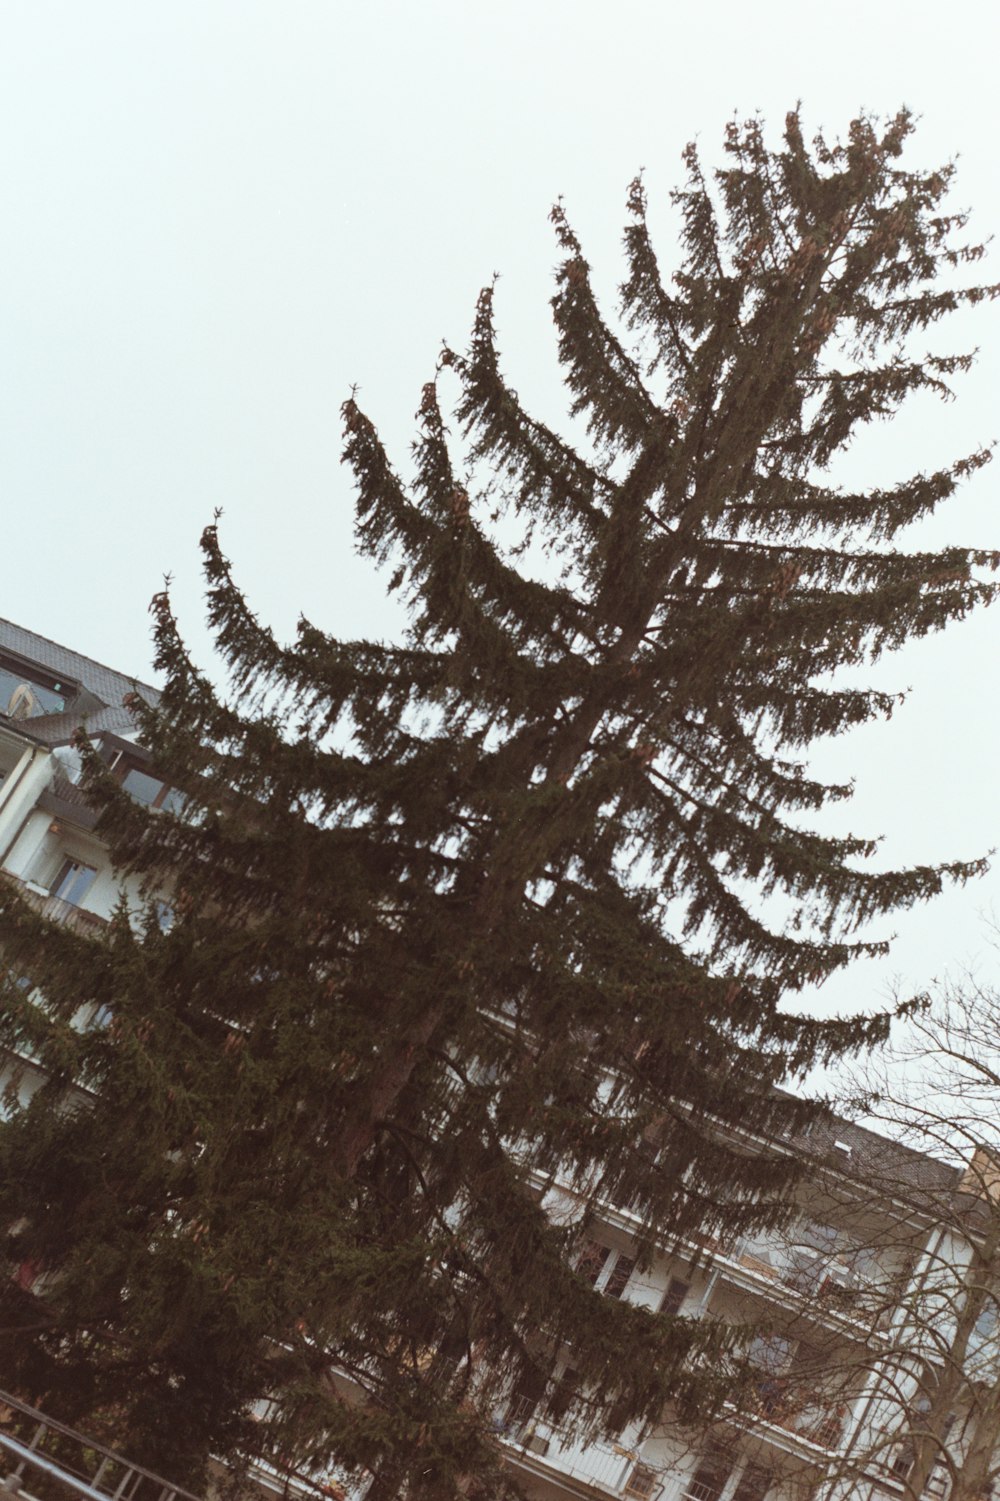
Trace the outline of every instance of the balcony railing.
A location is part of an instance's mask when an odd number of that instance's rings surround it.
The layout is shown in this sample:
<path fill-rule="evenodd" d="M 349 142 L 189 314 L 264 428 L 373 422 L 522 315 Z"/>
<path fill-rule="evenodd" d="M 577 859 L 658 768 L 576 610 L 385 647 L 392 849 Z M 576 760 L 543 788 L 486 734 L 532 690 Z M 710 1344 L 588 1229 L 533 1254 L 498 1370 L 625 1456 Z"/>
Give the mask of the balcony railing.
<path fill-rule="evenodd" d="M 842 1441 L 848 1408 L 846 1402 L 837 1402 L 813 1386 L 798 1386 L 789 1378 L 769 1378 L 759 1383 L 748 1414 L 828 1450 L 835 1451 Z"/>
<path fill-rule="evenodd" d="M 867 1300 L 874 1304 L 877 1285 L 869 1275 L 859 1269 L 849 1248 L 821 1250 L 805 1244 L 796 1244 L 792 1239 L 762 1238 L 726 1244 L 713 1237 L 700 1236 L 697 1242 L 719 1259 L 768 1284 L 772 1290 L 796 1294 L 833 1311 L 855 1317 Z"/>
<path fill-rule="evenodd" d="M 62 802 L 85 808 L 90 806 L 89 800 L 82 787 L 71 781 L 60 771 L 56 771 L 52 778 L 50 789 L 51 795 Z"/>
<path fill-rule="evenodd" d="M 23 898 L 42 916 L 52 921 L 64 924 L 77 932 L 88 935 L 104 931 L 107 926 L 107 920 L 98 914 L 91 912 L 52 894 L 44 891 L 8 872 L 0 872 L 0 878 L 12 884 Z"/>
<path fill-rule="evenodd" d="M 0 1455 L 6 1471 L 5 1494 L 30 1501 L 36 1496 L 77 1501 L 187 1501 L 200 1501 L 197 1497 L 127 1459 L 91 1436 L 86 1436 L 44 1414 L 13 1395 L 0 1390 Z"/>
<path fill-rule="evenodd" d="M 525 1398 L 519 1398 L 496 1420 L 496 1429 L 507 1443 L 562 1473 L 618 1496 L 633 1496 L 625 1487 L 636 1466 L 637 1455 L 620 1445 L 596 1441 L 579 1442 L 564 1426 L 535 1416 L 536 1404 Z"/>

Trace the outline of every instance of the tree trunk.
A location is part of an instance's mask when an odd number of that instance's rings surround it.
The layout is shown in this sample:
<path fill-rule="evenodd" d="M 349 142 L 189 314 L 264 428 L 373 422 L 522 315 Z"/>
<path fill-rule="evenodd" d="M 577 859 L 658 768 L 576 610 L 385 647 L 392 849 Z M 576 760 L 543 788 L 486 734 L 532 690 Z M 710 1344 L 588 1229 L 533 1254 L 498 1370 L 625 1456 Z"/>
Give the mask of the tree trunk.
<path fill-rule="evenodd" d="M 913 1435 L 915 1458 L 906 1480 L 909 1493 L 917 1498 L 923 1494 L 936 1461 L 943 1450 L 946 1424 L 969 1385 L 967 1363 L 969 1339 L 981 1314 L 992 1294 L 989 1289 L 992 1281 L 991 1270 L 1000 1240 L 1000 1224 L 991 1228 L 985 1243 L 974 1256 L 966 1277 L 966 1294 L 956 1321 L 955 1333 L 946 1353 L 945 1364 L 936 1382 L 927 1411 L 919 1416 L 920 1428 Z"/>
<path fill-rule="evenodd" d="M 986 1496 L 991 1475 L 995 1472 L 994 1457 L 1000 1438 L 1000 1378 L 995 1378 L 989 1389 L 977 1399 L 978 1415 L 972 1441 L 956 1474 L 949 1501 L 977 1501 Z"/>

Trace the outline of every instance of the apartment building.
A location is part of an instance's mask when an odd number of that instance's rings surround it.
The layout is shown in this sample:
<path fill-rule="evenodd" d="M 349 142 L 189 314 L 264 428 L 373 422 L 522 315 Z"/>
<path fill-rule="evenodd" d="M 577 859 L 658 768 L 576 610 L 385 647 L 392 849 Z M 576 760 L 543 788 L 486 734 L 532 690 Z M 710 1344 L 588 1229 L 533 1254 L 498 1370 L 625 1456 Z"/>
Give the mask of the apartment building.
<path fill-rule="evenodd" d="M 705 1238 L 678 1244 L 664 1238 L 650 1259 L 637 1254 L 638 1223 L 628 1206 L 606 1205 L 601 1222 L 580 1249 L 577 1270 L 604 1297 L 628 1300 L 655 1311 L 755 1328 L 746 1345 L 752 1373 L 745 1398 L 699 1432 L 681 1432 L 668 1414 L 652 1429 L 627 1428 L 613 1440 L 581 1440 L 562 1418 L 575 1388 L 571 1349 L 542 1388 L 513 1391 L 496 1416 L 496 1430 L 517 1476 L 532 1501 L 625 1501 L 900 1501 L 913 1495 L 914 1435 L 933 1415 L 932 1391 L 961 1330 L 977 1253 L 995 1218 L 997 1171 L 963 1172 L 847 1121 L 836 1121 L 793 1143 L 744 1142 L 745 1149 L 806 1153 L 811 1165 L 798 1213 L 783 1231 L 722 1244 Z M 82 929 L 101 928 L 119 900 L 120 885 L 95 830 L 95 816 L 77 785 L 80 767 L 72 736 L 83 724 L 129 793 L 151 807 L 171 807 L 176 795 L 149 763 L 124 700 L 134 691 L 154 703 L 156 690 L 7 621 L 0 620 L 0 879 L 13 882 L 46 916 Z M 955 1478 L 950 1465 L 988 1434 L 990 1403 L 981 1399 L 1000 1387 L 995 1301 L 980 1295 L 972 1339 L 962 1336 L 963 1380 L 955 1386 L 953 1407 L 936 1426 L 946 1443 L 920 1491 L 944 1501 Z M 568 1190 L 538 1185 L 551 1215 L 573 1221 L 579 1210 Z M 21 1060 L 22 1098 L 32 1093 L 30 1061 Z M 327 1494 L 350 1494 L 328 1480 Z"/>
<path fill-rule="evenodd" d="M 654 1501 L 879 1501 L 920 1495 L 944 1500 L 952 1486 L 946 1454 L 937 1454 L 926 1483 L 915 1493 L 908 1480 L 914 1458 L 912 1434 L 923 1430 L 936 1378 L 949 1360 L 962 1310 L 977 1231 L 988 1221 L 965 1173 L 845 1120 L 836 1120 L 785 1148 L 808 1154 L 813 1164 L 798 1212 L 784 1229 L 723 1244 L 713 1240 L 668 1244 L 646 1265 L 636 1260 L 637 1222 L 627 1209 L 608 1205 L 601 1227 L 583 1247 L 577 1267 L 604 1296 L 625 1299 L 653 1310 L 760 1328 L 745 1345 L 752 1374 L 745 1398 L 699 1432 L 681 1432 L 667 1414 L 659 1427 L 625 1430 L 616 1440 L 581 1443 L 551 1415 L 543 1416 L 542 1392 L 516 1392 L 497 1423 L 527 1493 L 538 1501 L 615 1497 Z M 951 1459 L 959 1464 L 990 1404 L 977 1400 L 1000 1380 L 996 1303 L 988 1297 L 977 1322 L 974 1345 L 962 1353 L 963 1379 L 956 1383 L 955 1408 L 940 1425 Z M 551 1213 L 572 1218 L 573 1200 L 564 1190 L 548 1191 Z M 554 1373 L 555 1387 L 572 1388 L 572 1355 Z"/>
<path fill-rule="evenodd" d="M 133 691 L 153 703 L 157 690 L 8 621 L 0 619 L 0 878 L 14 883 L 44 915 L 82 930 L 97 930 L 109 920 L 121 890 L 105 849 L 95 833 L 96 816 L 79 789 L 80 758 L 72 743 L 76 731 L 83 725 L 132 795 L 147 803 L 160 805 L 173 794 L 151 773 L 148 754 L 138 745 L 134 723 L 124 700 Z M 22 1091 L 31 1094 L 31 1067 L 23 1075 Z"/>

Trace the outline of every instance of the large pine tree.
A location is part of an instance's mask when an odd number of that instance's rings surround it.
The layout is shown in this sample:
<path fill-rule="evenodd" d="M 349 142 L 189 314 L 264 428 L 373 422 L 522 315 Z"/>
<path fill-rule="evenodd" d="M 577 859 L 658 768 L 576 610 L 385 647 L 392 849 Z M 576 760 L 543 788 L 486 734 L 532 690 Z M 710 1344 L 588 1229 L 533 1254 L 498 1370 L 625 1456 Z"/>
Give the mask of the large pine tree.
<path fill-rule="evenodd" d="M 896 698 L 833 678 L 992 599 L 993 553 L 898 551 L 895 535 L 947 499 L 987 453 L 871 491 L 839 489 L 828 471 L 860 425 L 891 416 L 911 392 L 947 392 L 966 355 L 914 356 L 917 339 L 944 314 L 997 288 L 962 287 L 964 217 L 941 209 L 952 171 L 916 172 L 902 162 L 911 119 L 854 121 L 844 143 L 805 142 L 795 113 L 775 151 L 757 121 L 728 128 L 725 166 L 706 178 L 692 147 L 680 192 L 681 253 L 664 276 L 651 245 L 642 182 L 631 185 L 620 323 L 597 308 L 586 259 L 561 207 L 552 213 L 562 255 L 552 307 L 578 443 L 529 416 L 498 367 L 491 288 L 482 293 L 467 354 L 446 350 L 421 397 L 413 479 L 403 482 L 354 398 L 343 407 L 361 550 L 392 569 L 412 608 L 404 644 L 336 640 L 305 621 L 293 645 L 279 644 L 242 598 L 212 526 L 204 536 L 211 620 L 230 686 L 221 694 L 189 659 L 165 596 L 155 602 L 157 664 L 167 683 L 159 708 L 135 707 L 160 771 L 188 794 L 184 815 L 150 814 L 128 799 L 91 752 L 86 779 L 119 867 L 173 897 L 174 926 L 133 931 L 123 914 L 98 943 L 46 925 L 4 890 L 0 936 L 15 982 L 4 987 L 4 1041 L 41 1057 L 50 1082 L 0 1130 L 0 1208 L 13 1260 L 46 1268 L 42 1282 L 4 1297 L 3 1365 L 10 1383 L 78 1418 L 102 1420 L 155 1464 L 194 1474 L 209 1450 L 376 1472 L 375 1494 L 441 1498 L 498 1463 L 488 1419 L 517 1380 L 539 1383 L 567 1348 L 581 1381 L 574 1418 L 597 1429 L 674 1404 L 681 1417 L 711 1411 L 727 1389 L 720 1331 L 599 1297 L 573 1269 L 574 1247 L 603 1199 L 632 1204 L 647 1245 L 697 1231 L 732 1231 L 778 1218 L 798 1170 L 790 1157 L 747 1152 L 748 1137 L 796 1130 L 814 1108 L 774 1091 L 775 1083 L 881 1035 L 883 1022 L 796 1016 L 788 997 L 881 944 L 854 931 L 979 870 L 979 863 L 870 871 L 871 840 L 810 833 L 808 815 L 850 792 L 812 779 L 799 759 L 812 741 L 890 713 Z M 577 1196 L 573 1222 L 548 1218 L 539 1201 L 554 1175 Z M 78 1033 L 68 1023 L 83 999 L 108 1009 L 110 1025 Z M 445 427 L 440 394 L 457 403 L 454 433 Z"/>

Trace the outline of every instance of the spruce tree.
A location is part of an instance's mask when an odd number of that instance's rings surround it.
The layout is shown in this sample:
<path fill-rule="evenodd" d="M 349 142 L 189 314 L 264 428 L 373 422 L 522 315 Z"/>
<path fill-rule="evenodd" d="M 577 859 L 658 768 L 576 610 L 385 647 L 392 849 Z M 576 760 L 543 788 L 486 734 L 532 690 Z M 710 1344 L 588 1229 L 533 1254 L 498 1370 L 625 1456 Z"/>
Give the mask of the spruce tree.
<path fill-rule="evenodd" d="M 639 179 L 630 186 L 620 321 L 605 318 L 563 206 L 552 211 L 561 256 L 552 308 L 578 442 L 529 415 L 499 368 L 491 287 L 481 293 L 468 352 L 445 350 L 421 398 L 411 480 L 402 480 L 354 396 L 344 404 L 345 457 L 357 484 L 357 542 L 407 595 L 411 625 L 402 644 L 334 639 L 307 621 L 285 646 L 251 612 L 211 526 L 203 539 L 211 622 L 229 686 L 222 692 L 190 659 L 165 594 L 153 602 L 162 702 L 134 709 L 159 770 L 188 797 L 183 814 L 150 813 L 128 799 L 90 747 L 85 778 L 118 867 L 172 898 L 173 926 L 118 917 L 106 942 L 51 928 L 3 890 L 4 1041 L 41 1059 L 49 1081 L 0 1131 L 0 1196 L 11 1258 L 46 1269 L 33 1290 L 8 1289 L 3 1317 L 6 1379 L 70 1417 L 103 1423 L 152 1463 L 194 1476 L 208 1454 L 269 1455 L 282 1465 L 375 1473 L 374 1495 L 443 1498 L 477 1481 L 503 1493 L 491 1418 L 518 1381 L 540 1385 L 567 1349 L 580 1379 L 569 1417 L 587 1431 L 612 1431 L 630 1416 L 705 1418 L 728 1392 L 725 1331 L 601 1298 L 573 1268 L 580 1237 L 609 1198 L 635 1214 L 641 1248 L 778 1221 L 799 1170 L 794 1156 L 750 1150 L 750 1140 L 797 1132 L 817 1107 L 774 1090 L 778 1082 L 884 1035 L 884 1019 L 814 1020 L 788 1006 L 797 991 L 885 944 L 855 931 L 980 870 L 981 861 L 877 872 L 870 839 L 809 832 L 809 816 L 851 790 L 812 779 L 802 759 L 812 741 L 890 714 L 897 697 L 833 678 L 992 599 L 994 553 L 900 551 L 896 534 L 947 500 L 987 452 L 868 491 L 840 489 L 829 470 L 856 431 L 923 390 L 945 395 L 968 355 L 913 355 L 914 342 L 943 315 L 998 291 L 956 284 L 982 248 L 961 243 L 965 217 L 942 209 L 952 171 L 916 172 L 902 162 L 911 118 L 854 121 L 844 143 L 806 142 L 796 113 L 773 150 L 756 120 L 727 129 L 724 167 L 708 176 L 688 148 L 676 270 L 660 273 Z M 557 1178 L 572 1197 L 573 1215 L 551 1216 L 543 1196 Z M 112 1021 L 83 1032 L 69 1023 L 84 998 Z"/>

